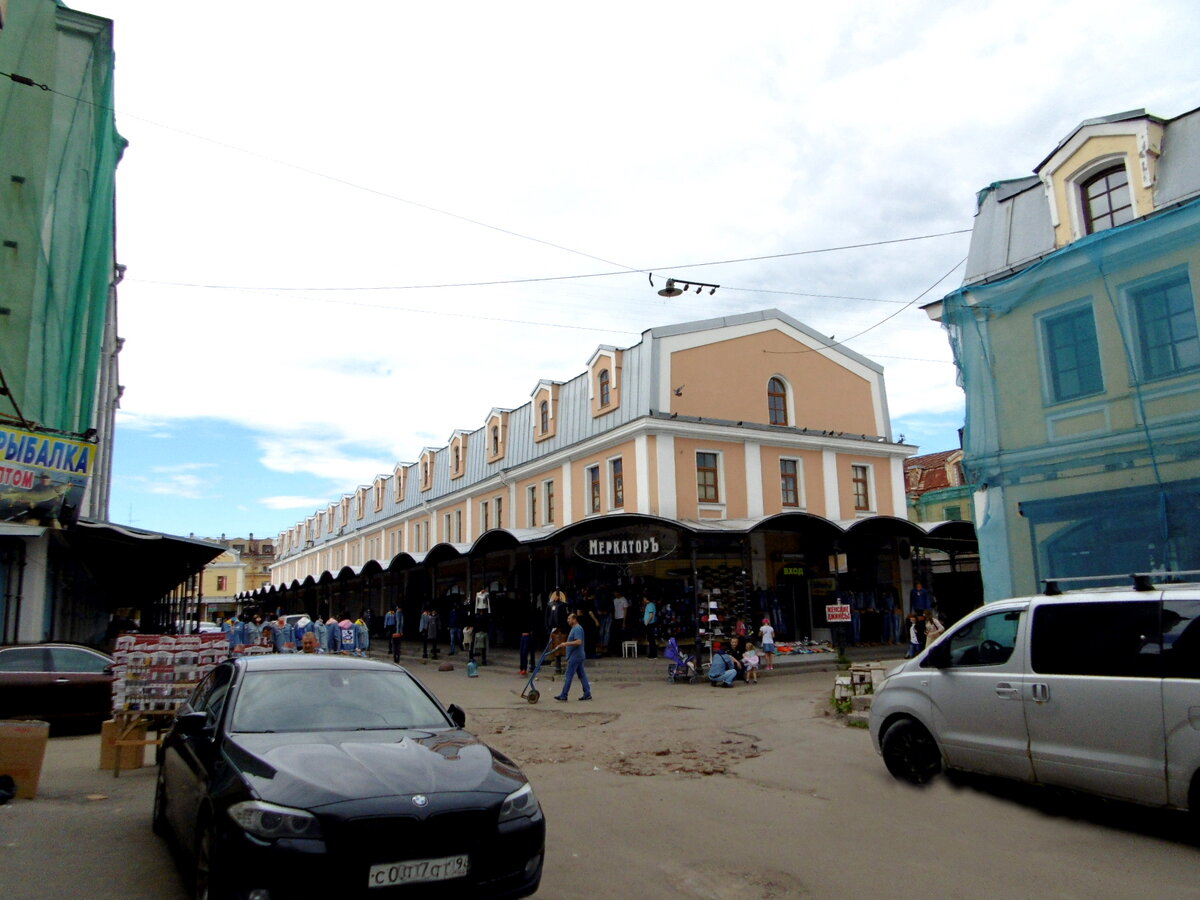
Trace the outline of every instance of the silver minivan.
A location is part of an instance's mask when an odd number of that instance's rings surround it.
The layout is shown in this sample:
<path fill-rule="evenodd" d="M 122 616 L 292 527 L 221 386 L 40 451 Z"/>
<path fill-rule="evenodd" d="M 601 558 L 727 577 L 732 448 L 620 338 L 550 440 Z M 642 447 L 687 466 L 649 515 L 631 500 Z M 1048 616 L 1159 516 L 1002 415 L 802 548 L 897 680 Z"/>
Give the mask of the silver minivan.
<path fill-rule="evenodd" d="M 873 699 L 869 724 L 873 741 L 893 776 L 921 785 L 945 768 L 1002 776 L 1156 806 L 1200 809 L 1200 585 L 1156 583 L 1140 576 L 1135 589 L 1095 589 L 1049 593 L 986 604 L 948 630 L 929 649 L 890 672 Z"/>

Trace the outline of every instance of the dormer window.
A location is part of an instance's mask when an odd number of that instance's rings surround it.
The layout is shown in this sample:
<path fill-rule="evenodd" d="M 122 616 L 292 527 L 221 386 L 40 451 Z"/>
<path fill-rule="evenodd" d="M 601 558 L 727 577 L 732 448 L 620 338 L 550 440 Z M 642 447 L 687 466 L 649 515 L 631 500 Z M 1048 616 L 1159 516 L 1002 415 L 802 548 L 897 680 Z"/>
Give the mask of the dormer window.
<path fill-rule="evenodd" d="M 499 436 L 499 426 L 493 425 L 490 430 L 491 444 L 491 456 L 498 456 L 500 451 Z"/>
<path fill-rule="evenodd" d="M 1108 229 L 1130 221 L 1135 218 L 1126 169 L 1122 163 L 1101 171 L 1080 185 L 1086 233 L 1090 234 Z"/>
<path fill-rule="evenodd" d="M 599 388 L 599 403 L 601 407 L 607 407 L 611 401 L 611 387 L 609 370 L 605 369 L 600 371 L 598 378 Z"/>
<path fill-rule="evenodd" d="M 560 383 L 543 380 L 531 394 L 531 406 L 534 443 L 538 443 L 555 437 L 557 428 L 557 406 L 559 402 L 559 395 Z"/>

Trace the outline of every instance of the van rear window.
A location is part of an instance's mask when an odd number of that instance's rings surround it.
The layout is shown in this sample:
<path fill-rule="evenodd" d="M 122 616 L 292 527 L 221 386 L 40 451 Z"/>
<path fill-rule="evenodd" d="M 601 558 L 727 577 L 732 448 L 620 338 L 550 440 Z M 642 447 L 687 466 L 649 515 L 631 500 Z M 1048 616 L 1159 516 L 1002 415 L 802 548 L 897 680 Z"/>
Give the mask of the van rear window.
<path fill-rule="evenodd" d="M 1162 677 L 1162 633 L 1159 618 L 1160 603 L 1151 601 L 1062 603 L 1039 606 L 1034 613 L 1031 649 L 1031 665 L 1034 671 L 1043 674 L 1057 674 L 1125 677 Z"/>

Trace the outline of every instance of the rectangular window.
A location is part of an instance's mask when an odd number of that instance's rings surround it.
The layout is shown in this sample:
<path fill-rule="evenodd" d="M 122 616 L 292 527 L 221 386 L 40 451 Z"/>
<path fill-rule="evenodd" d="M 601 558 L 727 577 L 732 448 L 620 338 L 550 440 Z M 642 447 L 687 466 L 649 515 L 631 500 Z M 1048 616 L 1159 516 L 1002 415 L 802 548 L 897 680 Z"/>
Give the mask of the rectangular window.
<path fill-rule="evenodd" d="M 490 529 L 489 520 L 489 504 L 486 500 L 481 502 L 481 533 Z"/>
<path fill-rule="evenodd" d="M 462 528 L 462 510 L 455 510 L 454 517 L 455 541 L 461 543 L 463 539 Z"/>
<path fill-rule="evenodd" d="M 1060 402 L 1102 392 L 1103 385 L 1093 309 L 1089 305 L 1044 318 L 1042 322 L 1043 336 L 1043 348 L 1048 368 L 1051 401 Z"/>
<path fill-rule="evenodd" d="M 496 523 L 495 522 L 497 528 L 504 528 L 503 509 L 503 499 L 501 496 L 497 496 L 494 500 Z"/>
<path fill-rule="evenodd" d="M 1189 278 L 1184 273 L 1148 286 L 1132 290 L 1129 294 L 1137 329 L 1137 346 L 1142 377 L 1147 380 L 1167 377 L 1177 373 L 1200 367 L 1200 337 L 1198 333 L 1195 309 Z"/>
<path fill-rule="evenodd" d="M 225 591 L 227 588 L 227 576 L 217 576 L 217 591 Z"/>
<path fill-rule="evenodd" d="M 451 541 L 451 515 L 447 512 L 444 516 L 442 539 L 447 542 Z"/>
<path fill-rule="evenodd" d="M 947 520 L 962 520 L 962 508 L 959 506 L 946 506 L 944 509 L 943 518 Z"/>
<path fill-rule="evenodd" d="M 1046 674 L 1134 677 L 1157 677 L 1161 675 L 1161 634 L 1159 622 L 1159 604 L 1155 601 L 1121 601 L 1050 604 L 1039 607 L 1034 614 L 1031 648 L 1031 666 L 1036 673 Z"/>
<path fill-rule="evenodd" d="M 599 466 L 592 466 L 587 469 L 587 474 L 589 490 L 589 509 L 591 513 L 597 513 L 601 511 L 601 495 L 600 472 Z"/>
<path fill-rule="evenodd" d="M 1200 626 L 1195 624 L 1200 620 L 1200 599 L 1169 597 L 1163 601 L 1162 626 L 1163 675 L 1168 678 L 1200 679 L 1200 653 L 1196 653 L 1197 632 Z"/>
<path fill-rule="evenodd" d="M 856 511 L 870 510 L 869 468 L 864 465 L 852 465 L 852 481 L 854 500 L 854 507 Z"/>
<path fill-rule="evenodd" d="M 547 524 L 554 524 L 555 520 L 555 504 L 554 481 L 550 479 L 543 484 L 546 512 L 546 520 Z"/>
<path fill-rule="evenodd" d="M 528 517 L 529 527 L 537 527 L 537 486 L 533 485 L 528 488 Z"/>
<path fill-rule="evenodd" d="M 621 458 L 617 458 L 610 461 L 611 492 L 612 494 L 612 508 L 619 509 L 624 508 L 623 462 Z"/>
<path fill-rule="evenodd" d="M 718 475 L 718 454 L 708 452 L 698 452 L 696 456 L 698 499 L 700 503 L 720 503 L 720 497 Z"/>
<path fill-rule="evenodd" d="M 798 463 L 793 459 L 780 459 L 780 467 L 782 506 L 787 507 L 799 507 Z"/>

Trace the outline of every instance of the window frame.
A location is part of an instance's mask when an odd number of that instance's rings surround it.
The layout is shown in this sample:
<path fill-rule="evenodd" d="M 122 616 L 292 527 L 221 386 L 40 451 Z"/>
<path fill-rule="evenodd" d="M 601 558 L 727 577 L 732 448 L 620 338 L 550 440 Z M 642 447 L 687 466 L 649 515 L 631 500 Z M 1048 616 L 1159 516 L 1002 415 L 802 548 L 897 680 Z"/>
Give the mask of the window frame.
<path fill-rule="evenodd" d="M 805 505 L 803 501 L 803 495 L 801 487 L 802 481 L 802 460 L 796 457 L 780 457 L 779 461 L 781 500 L 781 506 L 785 509 L 803 509 Z M 792 490 L 794 497 L 794 502 L 788 503 L 788 480 L 792 481 Z M 784 468 L 788 462 L 793 466 L 793 470 L 789 475 Z"/>
<path fill-rule="evenodd" d="M 863 463 L 851 463 L 851 492 L 853 499 L 855 513 L 870 513 L 873 509 L 872 503 L 873 497 L 873 466 Z M 859 475 L 860 469 L 862 473 L 861 479 Z"/>
<path fill-rule="evenodd" d="M 603 493 L 601 482 L 601 465 L 597 463 L 586 467 L 585 472 L 588 503 L 587 515 L 594 515 L 602 512 Z"/>
<path fill-rule="evenodd" d="M 624 509 L 624 488 L 623 457 L 618 456 L 608 459 L 610 509 L 617 510 Z"/>
<path fill-rule="evenodd" d="M 555 499 L 554 479 L 548 479 L 543 482 L 543 488 L 546 523 L 551 524 L 555 524 L 555 507 L 554 503 Z"/>
<path fill-rule="evenodd" d="M 1127 223 L 1137 217 L 1136 205 L 1134 200 L 1133 187 L 1129 172 L 1123 157 L 1095 171 L 1091 171 L 1084 177 L 1076 180 L 1082 227 L 1083 235 L 1098 233 Z M 1123 184 L 1109 187 L 1093 196 L 1090 193 L 1092 187 L 1102 181 L 1106 181 L 1117 173 L 1124 177 Z M 1091 201 L 1105 196 L 1110 199 L 1108 211 L 1098 218 L 1093 216 Z M 1125 192 L 1125 205 L 1113 208 L 1111 199 L 1123 187 Z M 1127 209 L 1129 216 L 1118 221 L 1118 214 Z M 1095 224 L 1106 218 L 1111 221 L 1097 228 Z"/>
<path fill-rule="evenodd" d="M 599 406 L 606 409 L 611 403 L 611 378 L 609 368 L 605 368 L 600 370 L 597 377 L 599 390 Z"/>
<path fill-rule="evenodd" d="M 697 500 L 698 504 L 705 505 L 718 505 L 722 504 L 721 481 L 721 451 L 705 450 L 697 450 L 695 457 Z M 702 465 L 701 457 L 712 457 L 712 466 Z M 704 473 L 711 473 L 711 484 L 707 484 L 702 478 Z M 711 487 L 711 496 L 706 492 Z"/>
<path fill-rule="evenodd" d="M 768 380 L 767 391 L 768 413 L 768 424 L 779 427 L 789 427 L 791 422 L 789 414 L 789 399 L 790 393 L 787 381 L 779 375 L 773 375 Z M 774 390 L 775 383 L 779 384 L 780 390 Z"/>
<path fill-rule="evenodd" d="M 1104 394 L 1106 389 L 1097 320 L 1091 297 L 1085 297 L 1039 314 L 1036 318 L 1036 333 L 1042 365 L 1042 385 L 1044 405 L 1055 405 Z M 1058 363 L 1064 342 L 1053 340 L 1052 331 L 1070 320 L 1078 322 L 1082 316 L 1089 316 L 1091 321 L 1073 329 L 1073 336 L 1077 338 L 1082 332 L 1090 336 L 1090 344 L 1087 348 L 1093 355 L 1090 366 L 1078 364 L 1072 369 L 1059 368 Z M 1064 393 L 1059 389 L 1065 374 L 1082 372 L 1086 368 L 1092 368 L 1098 386 L 1090 385 L 1072 393 Z M 1066 342 L 1066 349 L 1078 356 L 1079 342 L 1073 339 Z"/>
<path fill-rule="evenodd" d="M 538 494 L 538 485 L 535 483 L 527 487 L 527 515 L 528 527 L 533 528 L 537 528 Z"/>
<path fill-rule="evenodd" d="M 1160 381 L 1200 371 L 1200 323 L 1197 319 L 1196 298 L 1188 268 L 1185 264 L 1121 286 L 1121 294 L 1131 331 L 1138 383 Z M 1164 345 L 1160 344 L 1152 348 L 1147 348 L 1148 334 L 1147 320 L 1143 315 L 1146 297 L 1153 293 L 1165 293 L 1183 284 L 1190 300 L 1186 315 L 1183 310 L 1173 313 L 1167 307 L 1165 318 L 1168 332 L 1172 329 L 1172 320 L 1185 315 L 1192 334 L 1176 337 L 1173 332 L 1167 345 L 1172 357 L 1172 367 L 1168 370 L 1156 368 L 1151 371 L 1150 360 Z M 1198 360 L 1189 364 L 1180 365 L 1178 345 L 1191 344 L 1191 354 Z"/>

